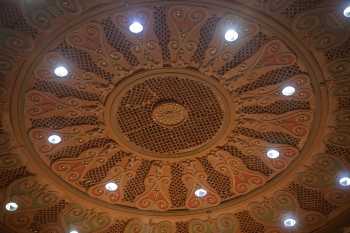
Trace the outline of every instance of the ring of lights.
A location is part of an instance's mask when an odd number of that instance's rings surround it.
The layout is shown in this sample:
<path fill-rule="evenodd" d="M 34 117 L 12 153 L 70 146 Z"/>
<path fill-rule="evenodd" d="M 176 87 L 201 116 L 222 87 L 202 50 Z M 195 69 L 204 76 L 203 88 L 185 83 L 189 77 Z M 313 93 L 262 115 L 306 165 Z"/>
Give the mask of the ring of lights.
<path fill-rule="evenodd" d="M 53 180 L 57 181 L 58 184 L 62 185 L 65 189 L 73 191 L 76 194 L 93 201 L 97 201 L 97 203 L 101 204 L 106 207 L 118 209 L 119 208 L 136 213 L 142 213 L 154 214 L 159 215 L 157 214 L 164 215 L 157 212 L 151 211 L 142 211 L 126 208 L 121 207 L 111 206 L 105 203 L 90 197 L 88 197 L 81 192 L 76 190 L 76 189 L 71 187 L 64 182 L 63 182 L 55 175 L 50 174 Z M 14 106 L 12 115 L 16 122 L 19 122 L 18 127 L 16 132 L 21 139 L 25 142 L 27 148 L 32 148 L 29 141 L 25 138 L 23 130 L 24 129 L 23 125 L 24 121 L 19 120 L 19 116 L 23 116 L 23 109 L 20 109 L 19 106 L 23 106 L 23 99 L 21 99 L 21 104 L 13 105 Z M 302 55 L 302 60 L 306 59 L 305 60 L 306 65 L 311 75 L 311 78 L 313 78 L 315 74 L 311 67 L 311 65 L 306 63 L 310 62 L 313 64 L 312 58 L 304 54 L 305 56 Z M 32 149 L 28 149 L 35 159 L 34 161 L 40 161 L 36 155 L 35 151 Z M 245 198 L 241 198 L 240 201 L 244 200 L 257 194 L 258 192 L 253 192 L 245 196 Z M 180 214 L 190 214 L 201 213 L 201 210 L 194 210 L 196 211 L 189 212 L 185 211 Z M 237 201 L 233 201 L 229 203 L 221 204 L 220 207 L 230 206 L 231 205 L 237 203 Z M 322 114 L 315 114 L 316 118 L 314 122 L 314 126 L 320 123 L 320 119 L 316 119 Z M 313 140 L 312 138 L 315 136 L 315 131 L 310 134 L 310 142 L 308 142 L 308 148 Z M 316 103 L 316 111 L 320 112 L 320 111 L 324 110 L 320 108 L 319 103 Z M 320 95 L 319 90 L 315 89 L 316 95 Z M 21 87 L 25 86 L 24 82 L 20 81 L 21 83 Z M 317 83 L 317 81 L 313 79 L 313 84 Z M 45 167 L 40 164 L 40 168 L 42 169 Z M 293 42 L 294 48 L 297 43 Z M 317 129 L 319 127 L 313 127 L 313 129 Z M 300 160 L 302 160 L 303 156 L 300 156 Z M 23 71 L 23 74 L 28 72 L 27 71 Z M 248 15 L 250 13 L 248 9 L 247 11 Z M 272 28 L 278 28 L 278 26 L 274 25 L 276 26 Z M 274 24 L 270 20 L 269 23 Z M 40 52 L 36 55 L 40 56 Z M 294 163 L 295 167 L 298 163 Z M 267 186 L 263 189 L 267 189 L 268 184 Z M 164 213 L 165 216 L 169 213 Z M 297 53 L 301 53 L 298 50 Z M 287 174 L 286 171 L 283 173 Z M 32 65 L 30 63 L 29 67 Z M 36 164 L 32 166 L 37 166 Z M 259 192 L 262 192 L 262 188 L 261 190 Z M 74 25 L 75 23 L 70 24 Z M 32 68 L 27 69 L 31 70 Z M 239 12 L 243 14 L 245 13 Z M 87 18 L 89 17 L 91 16 L 87 16 Z M 17 101 L 19 100 L 16 100 L 13 102 Z M 304 150 L 308 150 L 307 148 Z M 48 170 L 47 168 L 44 169 Z M 288 169 L 291 170 L 291 168 Z M 294 37 L 289 37 L 292 38 Z M 292 41 L 287 41 L 290 42 Z M 273 181 L 276 182 L 278 181 Z M 175 213 L 170 213 L 173 214 Z"/>

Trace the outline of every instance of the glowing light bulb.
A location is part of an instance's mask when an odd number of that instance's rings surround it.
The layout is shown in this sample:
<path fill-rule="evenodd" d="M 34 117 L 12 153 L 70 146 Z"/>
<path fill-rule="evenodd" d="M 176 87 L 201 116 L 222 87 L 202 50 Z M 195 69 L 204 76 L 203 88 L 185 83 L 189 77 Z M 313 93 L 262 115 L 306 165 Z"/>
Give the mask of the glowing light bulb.
<path fill-rule="evenodd" d="M 58 66 L 60 67 L 56 67 L 54 71 L 55 75 L 62 78 L 67 76 L 69 73 L 66 67 L 62 66 Z"/>
<path fill-rule="evenodd" d="M 282 94 L 285 96 L 292 96 L 295 92 L 296 91 L 294 87 L 290 86 L 285 87 L 282 91 Z"/>
<path fill-rule="evenodd" d="M 268 150 L 267 153 L 267 157 L 271 159 L 277 159 L 280 155 L 279 151 L 272 149 L 270 150 Z"/>
<path fill-rule="evenodd" d="M 350 6 L 347 6 L 344 10 L 343 14 L 344 14 L 345 17 L 349 18 L 350 16 Z"/>
<path fill-rule="evenodd" d="M 62 140 L 62 138 L 58 135 L 57 135 L 53 134 L 55 135 L 50 135 L 48 138 L 49 143 L 54 144 L 59 144 Z"/>
<path fill-rule="evenodd" d="M 342 186 L 346 187 L 350 186 L 350 177 L 343 177 L 339 179 L 339 184 Z"/>
<path fill-rule="evenodd" d="M 18 208 L 18 204 L 14 202 L 10 202 L 5 205 L 5 209 L 10 212 L 13 212 L 17 210 Z"/>
<path fill-rule="evenodd" d="M 205 189 L 201 188 L 199 190 L 198 188 L 195 192 L 195 196 L 201 198 L 205 197 L 207 195 L 207 191 Z"/>
<path fill-rule="evenodd" d="M 113 182 L 110 182 L 105 185 L 106 190 L 111 191 L 112 192 L 117 190 L 118 189 L 118 185 L 117 184 Z"/>
<path fill-rule="evenodd" d="M 288 218 L 283 221 L 285 222 L 283 222 L 285 227 L 290 228 L 295 226 L 297 222 L 296 221 L 294 218 Z"/>
<path fill-rule="evenodd" d="M 137 34 L 142 32 L 143 30 L 143 26 L 142 24 L 138 22 L 136 22 L 132 23 L 129 27 L 129 30 L 133 33 Z"/>
<path fill-rule="evenodd" d="M 233 42 L 237 40 L 239 36 L 238 32 L 236 30 L 232 29 L 228 30 L 227 30 L 225 34 L 225 40 L 229 42 Z"/>

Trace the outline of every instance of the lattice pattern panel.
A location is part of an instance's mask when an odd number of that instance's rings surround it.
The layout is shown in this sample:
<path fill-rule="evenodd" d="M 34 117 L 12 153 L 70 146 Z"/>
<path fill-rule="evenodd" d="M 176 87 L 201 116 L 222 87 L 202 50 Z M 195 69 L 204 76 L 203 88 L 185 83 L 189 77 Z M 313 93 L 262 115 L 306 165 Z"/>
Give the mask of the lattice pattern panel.
<path fill-rule="evenodd" d="M 295 183 L 292 183 L 288 188 L 291 193 L 295 196 L 298 201 L 301 208 L 312 211 L 316 211 L 321 213 L 325 215 L 329 215 L 332 211 L 336 209 L 336 206 L 327 201 L 322 193 L 316 190 L 311 189 Z"/>
<path fill-rule="evenodd" d="M 268 37 L 262 33 L 260 33 L 257 35 L 247 43 L 241 48 L 239 50 L 234 56 L 232 60 L 224 65 L 221 69 L 217 71 L 218 76 L 219 75 L 223 75 L 227 72 L 236 67 L 243 62 L 248 59 L 256 53 L 264 44 L 268 42 Z"/>
<path fill-rule="evenodd" d="M 86 188 L 92 187 L 104 179 L 112 168 L 116 166 L 121 162 L 123 157 L 127 156 L 128 154 L 124 152 L 118 152 L 118 153 L 114 155 L 109 159 L 108 159 L 106 163 L 101 166 L 100 166 L 88 171 L 80 182 L 80 185 Z"/>
<path fill-rule="evenodd" d="M 176 233 L 189 233 L 189 224 L 186 222 L 177 222 L 176 225 Z"/>
<path fill-rule="evenodd" d="M 41 230 L 41 226 L 47 224 L 51 223 L 52 224 L 57 224 L 58 220 L 58 216 L 60 212 L 64 209 L 67 204 L 67 202 L 61 199 L 58 203 L 53 206 L 43 210 L 40 210 L 34 215 L 32 223 L 30 227 L 30 230 L 35 233 L 40 232 Z"/>
<path fill-rule="evenodd" d="M 198 46 L 193 56 L 193 60 L 198 63 L 202 63 L 203 60 L 205 56 L 205 54 L 214 35 L 218 24 L 221 18 L 216 16 L 212 16 L 214 17 L 209 18 L 202 27 L 200 31 L 200 38 L 198 44 Z"/>
<path fill-rule="evenodd" d="M 20 32 L 28 33 L 29 34 L 34 38 L 38 35 L 38 30 L 29 25 L 19 7 L 14 3 L 7 2 L 3 2 L 1 3 L 0 4 L 0 25 L 7 28 Z"/>
<path fill-rule="evenodd" d="M 113 74 L 110 73 L 104 70 L 97 65 L 93 60 L 93 59 L 89 53 L 83 50 L 74 47 L 66 43 L 63 43 L 55 50 L 71 61 L 78 67 L 82 70 L 93 73 L 97 75 L 97 77 L 100 77 L 110 82 L 113 78 Z"/>
<path fill-rule="evenodd" d="M 248 211 L 244 211 L 236 214 L 235 215 L 239 221 L 240 227 L 243 233 L 261 233 L 265 232 L 265 228 L 263 224 L 256 222 L 249 213 Z"/>
<path fill-rule="evenodd" d="M 234 195 L 231 190 L 232 186 L 231 183 L 230 178 L 223 174 L 215 170 L 214 168 L 209 162 L 206 158 L 199 158 L 198 160 L 200 161 L 204 169 L 208 175 L 207 181 L 216 191 L 220 196 L 222 199 L 226 199 L 233 196 Z"/>
<path fill-rule="evenodd" d="M 101 233 L 122 233 L 126 232 L 124 231 L 128 223 L 128 221 L 125 221 L 119 220 L 117 221 L 111 226 L 106 230 Z"/>
<path fill-rule="evenodd" d="M 252 129 L 240 127 L 235 130 L 235 131 L 240 134 L 252 138 L 264 140 L 264 141 L 276 144 L 281 144 L 290 145 L 296 147 L 297 147 L 300 140 L 288 134 L 281 132 L 259 132 L 253 129 Z"/>
<path fill-rule="evenodd" d="M 285 67 L 271 71 L 263 75 L 256 80 L 252 82 L 242 86 L 236 89 L 235 92 L 240 95 L 250 91 L 253 91 L 259 88 L 265 87 L 268 86 L 275 85 L 289 79 L 294 76 L 299 74 L 303 74 L 303 73 L 297 65 L 296 65 Z"/>
<path fill-rule="evenodd" d="M 294 0 L 289 6 L 289 7 L 285 9 L 282 13 L 282 14 L 287 16 L 291 18 L 295 17 L 295 16 L 304 12 L 310 10 L 314 9 L 323 2 L 326 0 Z"/>
<path fill-rule="evenodd" d="M 198 81 L 183 79 L 176 77 L 171 76 L 159 78 L 149 79 L 142 83 L 135 86 L 123 97 L 117 113 L 117 118 L 122 132 L 127 135 L 127 138 L 138 146 L 147 150 L 159 153 L 165 153 L 172 154 L 184 151 L 201 145 L 214 137 L 221 127 L 224 117 L 223 112 L 217 98 L 211 89 L 207 86 L 202 84 Z M 163 101 L 176 103 L 183 106 L 188 113 L 188 119 L 183 123 L 178 126 L 172 127 L 164 127 L 152 119 L 152 115 L 153 105 Z"/>
<path fill-rule="evenodd" d="M 42 128 L 61 129 L 67 127 L 73 126 L 84 125 L 97 125 L 97 117 L 93 116 L 70 117 L 69 117 L 57 116 L 52 117 L 39 119 L 32 119 L 32 124 L 33 128 Z"/>
<path fill-rule="evenodd" d="M 8 186 L 9 184 L 18 179 L 33 175 L 27 170 L 27 168 L 23 166 L 22 167 L 11 169 L 0 169 L 0 188 L 4 188 Z"/>
<path fill-rule="evenodd" d="M 146 161 L 143 161 L 139 168 L 137 170 L 136 176 L 130 179 L 127 184 L 124 193 L 124 200 L 130 202 L 134 201 L 137 196 L 141 194 L 145 191 L 145 186 L 144 181 L 151 167 L 152 163 L 153 162 L 148 161 L 144 160 Z"/>
<path fill-rule="evenodd" d="M 327 58 L 329 61 L 333 61 L 337 59 L 341 59 L 350 57 L 350 39 L 349 39 L 342 44 L 337 47 L 329 49 L 326 54 Z"/>
<path fill-rule="evenodd" d="M 81 91 L 74 88 L 58 82 L 52 81 L 37 81 L 34 86 L 34 89 L 54 95 L 60 98 L 73 97 L 84 100 L 91 101 L 99 101 L 100 98 L 99 95 L 85 91 Z"/>
<path fill-rule="evenodd" d="M 222 147 L 220 147 L 220 148 L 225 151 L 229 152 L 232 156 L 240 158 L 247 167 L 248 168 L 251 170 L 259 172 L 265 175 L 265 176 L 269 176 L 273 174 L 275 172 L 265 164 L 264 161 L 254 156 L 250 155 L 245 155 L 235 147 L 234 146 L 226 145 Z"/>
<path fill-rule="evenodd" d="M 156 7 L 154 13 L 154 20 L 155 24 L 154 27 L 154 31 L 158 38 L 159 42 L 159 44 L 162 50 L 162 54 L 163 62 L 164 64 L 168 64 L 170 60 L 170 51 L 168 46 L 170 41 L 170 31 L 168 27 L 167 20 L 167 9 L 164 7 Z"/>
<path fill-rule="evenodd" d="M 109 19 L 103 20 L 102 25 L 103 23 L 103 28 L 105 37 L 106 37 L 108 43 L 119 52 L 123 55 L 130 65 L 135 66 L 139 65 L 139 61 L 138 61 L 136 56 L 131 52 L 131 48 L 134 46 L 120 30 L 115 26 L 110 18 Z"/>
<path fill-rule="evenodd" d="M 89 141 L 85 143 L 78 146 L 72 146 L 64 147 L 63 149 L 56 152 L 48 156 L 52 164 L 53 163 L 59 160 L 67 158 L 78 158 L 81 153 L 90 149 L 97 148 L 102 148 L 108 144 L 112 144 L 116 143 L 112 140 L 107 138 L 98 138 Z"/>
<path fill-rule="evenodd" d="M 310 110 L 310 103 L 306 101 L 286 100 L 281 100 L 265 106 L 260 105 L 246 106 L 240 109 L 240 113 L 241 112 L 248 114 L 262 114 L 266 113 L 271 114 L 275 114 L 277 115 L 299 110 Z"/>
<path fill-rule="evenodd" d="M 327 149 L 326 152 L 330 154 L 335 156 L 336 157 L 347 160 L 350 164 L 350 147 L 345 147 L 333 144 L 328 144 L 326 145 Z"/>
<path fill-rule="evenodd" d="M 183 173 L 184 167 L 179 164 L 173 164 L 171 167 L 171 181 L 169 187 L 169 193 L 173 207 L 180 207 L 185 206 L 185 204 L 187 196 L 188 191 L 182 180 Z"/>

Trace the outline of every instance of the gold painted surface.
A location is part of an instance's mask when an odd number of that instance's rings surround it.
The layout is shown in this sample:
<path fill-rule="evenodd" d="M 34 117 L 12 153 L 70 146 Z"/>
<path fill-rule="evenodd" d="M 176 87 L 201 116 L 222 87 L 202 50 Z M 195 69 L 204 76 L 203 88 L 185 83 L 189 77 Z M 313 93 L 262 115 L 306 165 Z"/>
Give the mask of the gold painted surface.
<path fill-rule="evenodd" d="M 292 213 L 298 220 L 297 232 L 328 232 L 327 224 L 334 230 L 348 217 L 350 194 L 348 189 L 339 187 L 336 180 L 350 169 L 349 112 L 349 86 L 348 77 L 350 22 L 341 15 L 340 8 L 345 7 L 341 1 L 199 1 L 174 2 L 154 1 L 131 1 L 127 3 L 118 3 L 107 0 L 100 1 L 56 0 L 58 1 L 20 2 L 4 1 L 0 3 L 0 79 L 0 107 L 1 115 L 0 148 L 0 199 L 2 206 L 11 199 L 21 206 L 15 213 L 0 211 L 0 221 L 6 231 L 21 232 L 64 233 L 74 228 L 82 232 L 124 233 L 129 232 L 170 232 L 175 233 L 224 232 L 251 233 L 256 232 L 283 233 L 282 219 Z M 237 42 L 228 43 L 223 40 L 225 30 L 233 26 L 240 33 Z M 132 18 L 144 22 L 144 31 L 137 35 L 129 32 L 128 27 Z M 52 69 L 58 65 L 64 65 L 70 70 L 67 78 L 56 78 Z M 293 85 L 297 91 L 292 97 L 284 97 L 280 91 L 287 85 Z M 266 154 L 268 148 L 280 150 L 281 157 L 276 160 L 267 159 Z M 57 145 L 48 144 L 47 137 L 53 133 L 60 135 L 63 140 Z M 118 182 L 117 192 L 107 192 L 104 186 L 109 181 Z M 209 192 L 205 198 L 198 198 L 193 194 L 197 188 L 204 188 Z"/>

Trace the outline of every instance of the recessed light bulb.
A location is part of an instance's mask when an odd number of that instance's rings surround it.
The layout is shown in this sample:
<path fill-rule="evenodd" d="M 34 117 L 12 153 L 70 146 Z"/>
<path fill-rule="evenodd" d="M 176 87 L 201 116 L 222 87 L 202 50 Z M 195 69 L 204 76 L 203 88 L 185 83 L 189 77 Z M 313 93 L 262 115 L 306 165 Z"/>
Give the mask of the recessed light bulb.
<path fill-rule="evenodd" d="M 199 190 L 198 188 L 195 192 L 195 196 L 201 198 L 205 197 L 207 195 L 207 191 L 205 189 L 201 188 Z"/>
<path fill-rule="evenodd" d="M 49 143 L 54 144 L 59 144 L 62 140 L 62 138 L 58 135 L 57 135 L 53 134 L 55 135 L 50 135 L 48 138 Z"/>
<path fill-rule="evenodd" d="M 112 192 L 117 190 L 118 189 L 118 185 L 117 184 L 113 182 L 110 182 L 105 185 L 106 190 L 111 191 Z"/>
<path fill-rule="evenodd" d="M 60 67 L 56 67 L 54 71 L 55 75 L 62 78 L 67 76 L 69 73 L 66 67 L 62 66 L 58 66 Z"/>
<path fill-rule="evenodd" d="M 350 6 L 347 6 L 344 10 L 343 14 L 344 14 L 345 17 L 349 18 L 350 16 Z"/>
<path fill-rule="evenodd" d="M 6 204 L 5 207 L 6 210 L 12 212 L 16 211 L 18 208 L 18 204 L 14 202 L 10 202 Z"/>
<path fill-rule="evenodd" d="M 233 42 L 237 40 L 239 36 L 238 32 L 236 30 L 230 29 L 231 30 L 227 30 L 225 34 L 225 40 L 229 42 Z"/>
<path fill-rule="evenodd" d="M 80 233 L 76 230 L 71 230 L 70 233 Z"/>
<path fill-rule="evenodd" d="M 346 187 L 350 186 L 350 177 L 343 177 L 339 179 L 339 184 L 345 187 Z"/>
<path fill-rule="evenodd" d="M 267 153 L 267 157 L 271 159 L 277 159 L 280 155 L 279 151 L 272 149 L 270 150 L 268 150 Z"/>
<path fill-rule="evenodd" d="M 293 218 L 288 218 L 283 221 L 285 222 L 283 222 L 285 227 L 290 228 L 295 226 L 296 224 L 296 220 Z"/>
<path fill-rule="evenodd" d="M 137 34 L 143 31 L 143 26 L 142 24 L 138 22 L 136 22 L 132 23 L 129 27 L 129 30 L 133 33 Z"/>
<path fill-rule="evenodd" d="M 285 87 L 282 91 L 282 94 L 285 96 L 292 96 L 295 92 L 296 91 L 294 87 L 290 86 Z"/>

